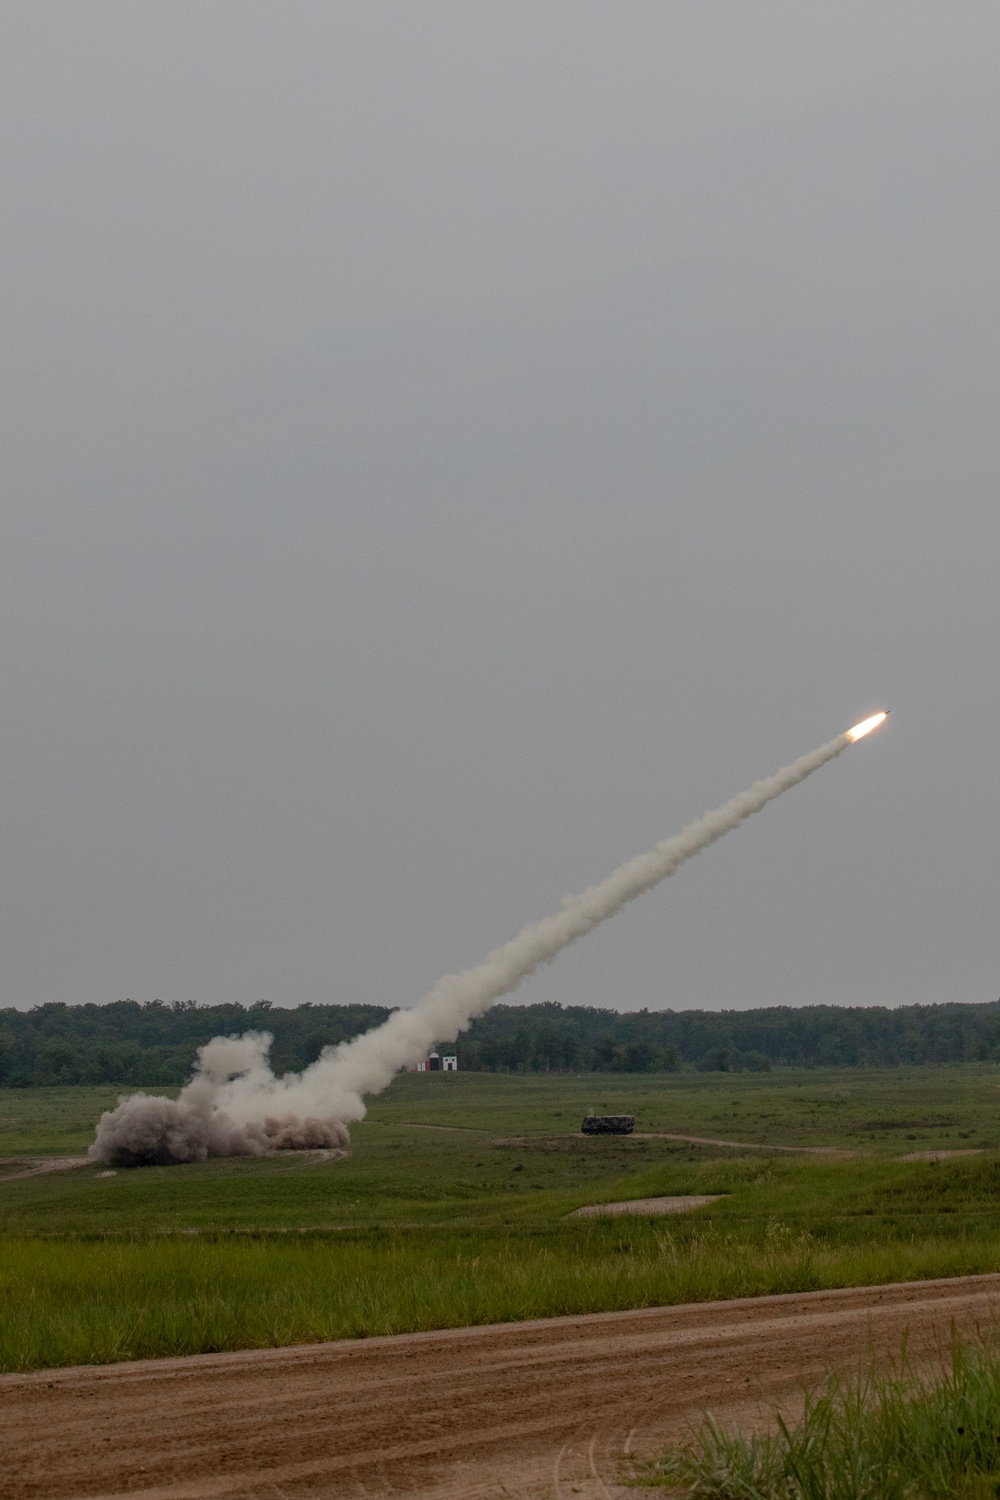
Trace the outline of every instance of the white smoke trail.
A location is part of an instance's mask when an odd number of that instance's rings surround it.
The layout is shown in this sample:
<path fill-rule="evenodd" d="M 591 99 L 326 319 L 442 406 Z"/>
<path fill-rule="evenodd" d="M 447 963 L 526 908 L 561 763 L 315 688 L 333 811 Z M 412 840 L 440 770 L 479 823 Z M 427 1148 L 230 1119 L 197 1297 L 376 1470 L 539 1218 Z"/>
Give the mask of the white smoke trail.
<path fill-rule="evenodd" d="M 91 1154 L 97 1160 L 128 1165 L 143 1161 L 199 1160 L 208 1155 L 259 1154 L 280 1145 L 336 1144 L 347 1135 L 341 1122 L 360 1119 L 365 1113 L 364 1095 L 381 1092 L 400 1070 L 425 1056 L 432 1045 L 451 1042 L 502 995 L 513 991 L 543 963 L 551 962 L 561 950 L 669 876 L 691 858 L 838 755 L 885 716 L 881 714 L 830 741 L 744 791 L 621 867 L 600 883 L 562 902 L 560 911 L 528 926 L 475 967 L 442 978 L 413 1008 L 395 1012 L 385 1023 L 347 1043 L 328 1048 L 300 1075 L 274 1076 L 266 1060 L 271 1038 L 264 1033 L 213 1041 L 200 1050 L 196 1075 L 175 1103 L 136 1095 L 102 1118 Z"/>
<path fill-rule="evenodd" d="M 442 978 L 429 993 L 411 1009 L 398 1011 L 379 1027 L 338 1048 L 330 1057 L 321 1057 L 310 1072 L 321 1070 L 330 1084 L 357 1097 L 384 1090 L 396 1072 L 426 1055 L 431 1044 L 452 1041 L 501 996 L 514 990 L 541 965 L 552 961 L 561 950 L 614 914 L 631 901 L 674 873 L 684 861 L 693 857 L 854 743 L 848 731 L 746 790 L 622 866 L 600 883 L 562 901 L 560 911 L 528 926 L 475 967 Z"/>

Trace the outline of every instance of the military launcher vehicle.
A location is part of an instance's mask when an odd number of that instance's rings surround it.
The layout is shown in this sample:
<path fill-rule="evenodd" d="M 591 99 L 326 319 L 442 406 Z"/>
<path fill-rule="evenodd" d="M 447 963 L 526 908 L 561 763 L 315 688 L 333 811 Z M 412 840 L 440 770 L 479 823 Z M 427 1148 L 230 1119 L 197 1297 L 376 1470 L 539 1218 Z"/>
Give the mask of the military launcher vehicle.
<path fill-rule="evenodd" d="M 609 1115 L 605 1116 L 589 1115 L 584 1118 L 581 1127 L 582 1134 L 603 1134 L 626 1135 L 634 1131 L 635 1117 L 631 1115 Z"/>

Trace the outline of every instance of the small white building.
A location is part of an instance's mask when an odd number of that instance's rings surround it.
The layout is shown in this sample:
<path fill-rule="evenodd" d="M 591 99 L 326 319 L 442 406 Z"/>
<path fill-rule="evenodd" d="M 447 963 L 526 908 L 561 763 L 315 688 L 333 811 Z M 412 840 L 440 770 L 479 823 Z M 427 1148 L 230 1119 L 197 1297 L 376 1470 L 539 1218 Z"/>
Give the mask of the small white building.
<path fill-rule="evenodd" d="M 444 1071 L 458 1071 L 458 1062 L 457 1055 L 451 1054 L 442 1056 L 436 1052 L 431 1052 L 427 1058 L 419 1061 L 411 1070 L 417 1072 Z"/>

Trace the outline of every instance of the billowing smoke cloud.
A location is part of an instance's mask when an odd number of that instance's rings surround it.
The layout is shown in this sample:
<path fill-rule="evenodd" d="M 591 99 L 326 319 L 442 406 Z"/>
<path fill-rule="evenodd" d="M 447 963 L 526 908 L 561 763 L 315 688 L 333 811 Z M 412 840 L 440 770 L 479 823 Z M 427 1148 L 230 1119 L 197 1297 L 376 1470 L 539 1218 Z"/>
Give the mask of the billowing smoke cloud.
<path fill-rule="evenodd" d="M 627 862 L 601 883 L 563 901 L 560 911 L 524 928 L 515 938 L 492 952 L 480 965 L 444 978 L 411 1009 L 395 1012 L 383 1025 L 347 1043 L 325 1049 L 320 1058 L 300 1075 L 274 1076 L 268 1064 L 269 1035 L 250 1033 L 241 1038 L 216 1039 L 200 1050 L 195 1076 L 176 1102 L 137 1094 L 102 1116 L 90 1156 L 107 1164 L 195 1161 L 218 1155 L 259 1155 L 273 1149 L 300 1149 L 317 1145 L 335 1149 L 347 1140 L 346 1122 L 365 1115 L 364 1095 L 383 1091 L 398 1071 L 425 1056 L 432 1045 L 453 1041 L 475 1018 L 570 944 L 676 871 L 684 863 L 853 744 L 858 730 L 837 737 L 688 825 L 682 832 Z"/>
<path fill-rule="evenodd" d="M 203 1161 L 209 1157 L 265 1155 L 268 1151 L 321 1149 L 341 1155 L 350 1137 L 341 1117 L 330 1112 L 328 1094 L 324 1116 L 260 1113 L 272 1090 L 280 1090 L 282 1080 L 275 1079 L 267 1060 L 272 1038 L 268 1033 L 248 1033 L 238 1038 L 216 1038 L 199 1049 L 194 1075 L 177 1100 L 138 1093 L 122 1101 L 115 1110 L 102 1113 L 89 1154 L 94 1161 L 117 1166 L 162 1165 Z"/>

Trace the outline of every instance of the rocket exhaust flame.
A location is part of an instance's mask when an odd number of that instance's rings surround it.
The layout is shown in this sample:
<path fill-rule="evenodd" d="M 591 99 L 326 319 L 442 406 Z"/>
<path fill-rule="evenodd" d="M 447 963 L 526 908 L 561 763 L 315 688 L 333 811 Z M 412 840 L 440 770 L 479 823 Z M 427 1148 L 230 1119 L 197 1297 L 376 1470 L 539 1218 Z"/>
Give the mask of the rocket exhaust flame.
<path fill-rule="evenodd" d="M 888 716 L 889 710 L 878 712 L 847 731 L 852 743 L 857 741 L 882 724 Z"/>
<path fill-rule="evenodd" d="M 384 1024 L 346 1043 L 328 1048 L 300 1075 L 275 1076 L 268 1065 L 269 1034 L 250 1033 L 241 1038 L 217 1038 L 200 1049 L 194 1077 L 176 1102 L 137 1094 L 102 1116 L 89 1154 L 95 1161 L 124 1165 L 199 1160 L 211 1155 L 259 1155 L 277 1146 L 293 1149 L 347 1143 L 344 1122 L 362 1118 L 366 1111 L 362 1096 L 382 1091 L 399 1070 L 427 1055 L 432 1045 L 452 1041 L 500 997 L 516 989 L 535 970 L 630 902 L 674 873 L 683 864 L 876 728 L 888 715 L 883 710 L 744 791 L 619 868 L 599 884 L 563 900 L 560 911 L 531 924 L 473 968 L 445 977 L 411 1009 L 396 1011 Z"/>

